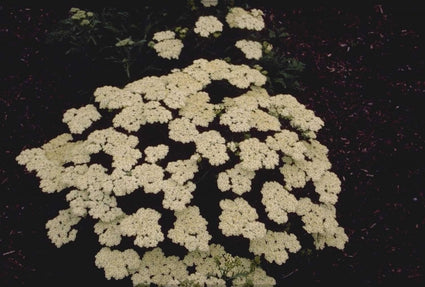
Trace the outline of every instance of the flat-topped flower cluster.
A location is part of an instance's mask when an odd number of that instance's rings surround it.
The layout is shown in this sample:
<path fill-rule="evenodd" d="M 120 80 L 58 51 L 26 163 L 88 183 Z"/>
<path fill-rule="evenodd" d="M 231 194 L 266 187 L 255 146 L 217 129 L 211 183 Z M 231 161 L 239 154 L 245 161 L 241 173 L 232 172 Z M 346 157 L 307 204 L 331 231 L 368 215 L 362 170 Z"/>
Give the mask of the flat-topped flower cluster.
<path fill-rule="evenodd" d="M 41 190 L 48 193 L 68 191 L 66 196 L 69 206 L 46 224 L 49 238 L 58 247 L 76 239 L 77 231 L 74 227 L 87 215 L 96 220 L 94 230 L 102 247 L 96 256 L 95 262 L 98 267 L 104 269 L 106 278 L 121 279 L 130 275 L 134 284 L 155 284 L 159 286 L 174 286 L 189 282 L 203 286 L 226 286 L 225 278 L 233 278 L 234 287 L 250 282 L 257 286 L 274 286 L 277 282 L 260 267 L 252 269 L 251 260 L 227 253 L 223 246 L 216 243 L 202 208 L 193 203 L 202 161 L 220 172 L 216 175 L 216 196 L 223 198 L 219 201 L 218 228 L 228 238 L 239 236 L 249 241 L 249 251 L 271 263 L 284 264 L 289 257 L 288 253 L 295 253 L 302 248 L 296 235 L 284 229 L 291 213 L 300 217 L 305 231 L 311 235 L 318 250 L 328 246 L 343 249 L 348 238 L 336 220 L 335 204 L 341 189 L 341 183 L 336 174 L 331 171 L 327 148 L 317 141 L 317 133 L 325 123 L 290 94 L 269 95 L 265 87 L 266 77 L 256 69 L 246 65 L 235 65 L 220 59 L 197 59 L 190 65 L 161 76 L 149 76 L 128 84 L 122 88 L 107 86 L 97 88 L 94 94 L 97 107 L 92 104 L 65 112 L 63 122 L 67 124 L 70 132 L 62 134 L 40 147 L 23 150 L 16 160 L 39 177 Z M 173 211 L 175 220 L 173 226 L 166 232 L 160 222 L 163 215 L 158 208 L 141 207 L 133 214 L 126 214 L 117 199 L 135 193 L 155 194 L 162 199 L 162 208 Z M 261 11 L 232 8 L 226 18 L 231 27 L 256 30 L 264 27 Z M 156 48 L 164 57 L 175 58 L 178 45 L 162 49 L 170 41 L 176 40 L 174 32 L 164 31 L 155 34 Z M 143 143 L 142 128 L 153 125 L 164 126 L 168 131 L 167 139 L 158 144 Z M 206 87 L 216 81 L 223 81 L 243 91 L 240 95 L 219 95 L 206 93 Z M 186 257 L 166 256 L 158 246 L 163 240 L 184 247 L 187 251 Z M 252 183 L 259 171 L 277 171 L 275 180 L 264 181 L 258 191 L 253 188 Z M 176 144 L 194 146 L 194 153 L 171 161 L 170 153 Z M 316 202 L 305 196 L 294 196 L 293 189 L 303 189 L 311 181 L 319 198 Z M 94 130 L 90 126 L 92 122 L 101 120 L 101 114 L 113 111 L 114 116 L 107 128 Z M 123 237 L 132 237 L 135 246 L 150 249 L 142 255 L 134 249 L 119 250 Z M 220 30 L 218 26 L 211 30 L 205 25 L 209 21 L 216 22 L 212 17 L 198 20 L 200 37 Z M 92 162 L 92 156 L 99 153 L 108 154 L 112 160 L 111 168 Z M 267 224 L 259 216 L 257 209 L 264 209 L 269 220 L 282 227 L 281 231 L 269 230 Z M 261 194 L 261 203 L 252 203 L 243 195 L 255 192 Z M 247 50 L 252 43 L 239 41 L 243 53 L 252 53 Z M 214 5 L 213 1 L 204 1 L 206 6 Z M 257 59 L 256 52 L 250 57 Z"/>

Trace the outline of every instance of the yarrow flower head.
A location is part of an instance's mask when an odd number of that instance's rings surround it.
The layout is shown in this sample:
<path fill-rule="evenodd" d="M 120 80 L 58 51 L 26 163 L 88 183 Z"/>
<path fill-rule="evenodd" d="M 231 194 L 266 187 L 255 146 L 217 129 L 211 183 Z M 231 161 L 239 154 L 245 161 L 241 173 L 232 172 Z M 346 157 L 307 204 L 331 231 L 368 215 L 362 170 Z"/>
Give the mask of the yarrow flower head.
<path fill-rule="evenodd" d="M 256 41 L 242 40 L 240 40 L 236 42 L 235 46 L 241 50 L 245 55 L 246 59 L 254 59 L 259 60 L 262 56 L 262 44 Z"/>
<path fill-rule="evenodd" d="M 153 40 L 160 42 L 166 40 L 175 39 L 175 32 L 168 30 L 164 31 L 156 32 L 153 37 Z"/>
<path fill-rule="evenodd" d="M 157 42 L 153 44 L 153 47 L 159 56 L 166 59 L 178 59 L 180 55 L 182 49 L 184 45 L 180 39 L 176 39 L 174 31 L 161 31 L 163 32 L 158 32 L 154 34 L 153 40 L 156 40 Z"/>
<path fill-rule="evenodd" d="M 226 17 L 226 21 L 231 28 L 236 28 L 252 30 L 260 31 L 264 29 L 265 25 L 263 17 L 264 13 L 258 9 L 251 9 L 249 12 L 240 7 L 231 8 Z"/>
<path fill-rule="evenodd" d="M 92 19 L 94 15 L 94 13 L 90 11 L 87 11 L 74 7 L 70 9 L 71 19 L 75 21 L 80 21 L 80 26 L 86 26 L 90 24 Z"/>
<path fill-rule="evenodd" d="M 214 33 L 223 31 L 223 25 L 216 17 L 212 16 L 201 16 L 195 24 L 194 32 L 198 34 L 203 37 L 208 37 L 209 35 Z"/>
<path fill-rule="evenodd" d="M 201 0 L 201 4 L 206 7 L 210 7 L 215 6 L 218 4 L 218 0 Z"/>
<path fill-rule="evenodd" d="M 87 128 L 95 121 L 100 120 L 101 116 L 98 112 L 95 106 L 89 104 L 86 106 L 79 109 L 75 109 L 73 108 L 68 110 L 64 113 L 63 120 L 64 123 L 67 123 L 71 133 L 76 134 L 80 134 Z"/>

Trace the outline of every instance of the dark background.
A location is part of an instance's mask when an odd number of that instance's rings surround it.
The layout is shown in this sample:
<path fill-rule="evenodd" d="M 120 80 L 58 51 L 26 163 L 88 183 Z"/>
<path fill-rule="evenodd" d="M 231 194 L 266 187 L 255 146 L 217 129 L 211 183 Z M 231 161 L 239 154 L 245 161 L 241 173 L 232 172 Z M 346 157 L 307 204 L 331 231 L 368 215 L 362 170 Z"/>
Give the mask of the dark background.
<path fill-rule="evenodd" d="M 424 242 L 425 186 L 424 115 L 425 67 L 422 17 L 425 11 L 414 6 L 397 5 L 367 5 L 352 7 L 315 6 L 311 7 L 270 7 L 268 15 L 279 19 L 290 34 L 282 43 L 288 56 L 294 57 L 306 64 L 306 71 L 302 78 L 303 90 L 294 96 L 324 120 L 325 126 L 319 134 L 318 140 L 328 147 L 333 169 L 342 181 L 342 191 L 337 206 L 337 219 L 350 238 L 344 251 L 328 248 L 308 256 L 295 256 L 286 264 L 277 278 L 282 286 L 315 286 L 333 283 L 357 286 L 384 286 L 391 283 L 406 286 L 424 286 Z M 81 226 L 77 240 L 57 250 L 48 240 L 44 226 L 46 221 L 56 215 L 58 210 L 66 206 L 61 195 L 45 195 L 38 188 L 38 180 L 17 164 L 15 158 L 22 149 L 38 146 L 66 130 L 61 121 L 65 109 L 89 103 L 91 99 L 83 92 L 110 83 L 111 72 L 84 62 L 70 62 L 64 59 L 62 52 L 45 48 L 44 39 L 46 34 L 69 9 L 0 7 L 0 136 L 0 286 L 87 286 L 90 281 L 96 282 L 96 286 L 131 286 L 130 280 L 117 281 L 104 279 L 103 271 L 94 267 L 94 255 L 98 252 L 84 247 L 97 245 L 90 224 Z"/>

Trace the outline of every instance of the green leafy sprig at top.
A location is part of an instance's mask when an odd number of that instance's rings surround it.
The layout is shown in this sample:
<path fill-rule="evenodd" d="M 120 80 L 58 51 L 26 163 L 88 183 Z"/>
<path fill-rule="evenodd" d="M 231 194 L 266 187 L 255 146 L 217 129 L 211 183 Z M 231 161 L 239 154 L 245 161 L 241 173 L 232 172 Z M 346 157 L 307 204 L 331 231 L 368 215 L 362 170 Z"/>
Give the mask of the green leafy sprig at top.
<path fill-rule="evenodd" d="M 275 48 L 253 40 L 239 39 L 232 45 L 241 51 L 242 60 L 198 58 L 185 67 L 176 68 L 159 76 L 146 76 L 122 87 L 104 86 L 94 90 L 95 103 L 66 111 L 62 121 L 68 125 L 69 131 L 58 136 L 40 147 L 23 150 L 17 158 L 17 162 L 40 177 L 40 189 L 47 193 L 62 192 L 70 206 L 46 223 L 48 237 L 58 247 L 77 239 L 77 224 L 89 216 L 95 221 L 94 229 L 101 247 L 94 259 L 97 267 L 103 269 L 107 279 L 122 279 L 129 276 L 135 286 L 276 286 L 276 279 L 268 275 L 264 263 L 282 265 L 288 260 L 290 254 L 302 250 L 300 236 L 310 236 L 317 250 L 327 246 L 343 249 L 348 237 L 336 221 L 336 205 L 342 184 L 331 168 L 327 148 L 318 141 L 316 135 L 325 123 L 290 94 L 270 94 L 266 88 L 267 78 L 259 63 L 264 55 Z M 212 42 L 226 31 L 262 31 L 265 27 L 262 10 L 231 7 L 224 18 L 208 15 L 200 16 L 192 27 L 200 41 Z M 171 61 L 179 58 L 187 45 L 172 29 L 154 32 L 151 48 L 161 57 Z M 119 200 L 136 194 L 151 194 L 162 202 L 161 206 L 146 206 L 150 202 L 142 202 L 135 212 L 129 213 Z M 227 251 L 226 242 L 217 237 L 249 242 L 249 257 Z M 166 255 L 161 247 L 166 243 L 186 251 L 184 255 Z M 294 215 L 301 219 L 303 232 L 294 231 L 290 222 Z M 95 154 L 104 154 L 112 160 L 110 164 L 93 161 Z M 201 1 L 208 13 L 212 13 L 217 1 Z M 224 94 L 213 87 L 217 82 L 232 87 Z M 315 198 L 303 191 L 310 182 L 314 186 Z M 205 177 L 212 177 L 212 186 L 200 188 Z M 173 224 L 167 229 L 159 223 L 166 216 Z M 125 237 L 133 239 L 134 246 L 127 246 L 122 242 Z M 209 196 L 218 200 L 203 204 L 202 198 Z M 79 11 L 82 23 L 89 15 Z M 106 119 L 105 114 L 112 114 L 111 122 Z M 214 209 L 216 220 L 209 220 Z M 129 45 L 130 39 L 121 45 Z M 242 64 L 244 56 L 247 64 Z"/>
<path fill-rule="evenodd" d="M 260 25 L 251 19 L 252 24 L 242 24 L 241 28 L 234 29 L 232 17 L 236 17 L 238 9 L 250 9 L 246 1 L 225 0 L 218 2 L 204 3 L 192 0 L 167 2 L 167 5 L 160 5 L 162 1 L 146 0 L 143 7 L 131 9 L 101 8 L 83 9 L 71 8 L 67 18 L 58 22 L 54 29 L 48 33 L 47 42 L 55 54 L 59 54 L 60 60 L 66 62 L 68 66 L 78 69 L 75 65 L 85 65 L 87 70 L 99 71 L 108 70 L 108 73 L 88 73 L 83 79 L 88 81 L 93 77 L 93 83 L 104 82 L 108 79 L 119 85 L 123 85 L 129 81 L 153 74 L 158 75 L 169 69 L 188 66 L 194 59 L 199 58 L 235 60 L 242 59 L 259 62 L 267 79 L 268 91 L 298 91 L 301 87 L 298 80 L 304 69 L 304 64 L 286 55 L 280 44 L 287 35 L 284 29 L 269 14 L 267 27 L 263 20 Z M 229 24 L 223 26 L 222 21 L 226 18 L 228 9 L 232 7 L 236 8 L 232 14 L 228 16 Z M 262 57 L 258 52 L 258 45 L 262 45 Z M 153 37 L 160 30 L 168 32 Z M 184 41 L 185 48 L 183 51 L 180 39 Z M 162 57 L 174 61 L 163 61 Z M 248 51 L 247 58 L 241 57 Z M 255 29 L 248 30 L 253 24 Z M 221 33 L 225 33 L 225 37 L 220 37 Z M 248 48 L 247 44 L 257 48 Z M 157 51 L 161 57 L 155 57 Z M 242 7 L 234 7 L 235 3 Z M 207 42 L 205 38 L 211 38 Z M 103 80 L 98 78 L 104 76 Z"/>

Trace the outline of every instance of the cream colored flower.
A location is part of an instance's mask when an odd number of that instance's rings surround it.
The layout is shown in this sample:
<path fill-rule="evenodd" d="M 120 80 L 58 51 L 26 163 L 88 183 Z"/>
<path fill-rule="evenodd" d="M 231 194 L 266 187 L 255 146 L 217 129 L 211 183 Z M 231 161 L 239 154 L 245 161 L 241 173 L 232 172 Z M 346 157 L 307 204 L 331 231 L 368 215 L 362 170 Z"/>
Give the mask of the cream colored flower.
<path fill-rule="evenodd" d="M 175 212 L 176 220 L 172 229 L 168 233 L 168 237 L 175 243 L 182 245 L 189 251 L 199 250 L 202 251 L 208 251 L 209 249 L 208 243 L 211 237 L 207 230 L 207 222 L 201 215 L 198 207 L 194 206 L 190 206 L 182 210 Z"/>
<path fill-rule="evenodd" d="M 206 7 L 216 6 L 218 4 L 218 0 L 201 0 L 201 4 Z"/>
<path fill-rule="evenodd" d="M 166 40 L 175 39 L 176 34 L 175 33 L 175 32 L 168 30 L 164 31 L 156 32 L 153 37 L 153 41 L 154 40 L 158 42 Z"/>
<path fill-rule="evenodd" d="M 237 28 L 260 31 L 266 26 L 263 19 L 263 12 L 258 9 L 251 9 L 249 12 L 240 7 L 232 7 L 225 18 L 227 22 L 231 28 Z"/>
<path fill-rule="evenodd" d="M 184 184 L 180 184 L 172 179 L 166 179 L 163 184 L 164 198 L 162 204 L 164 208 L 172 210 L 177 211 L 185 209 L 188 204 L 189 204 L 193 197 L 192 192 L 196 189 L 196 185 L 193 182 L 189 181 Z"/>
<path fill-rule="evenodd" d="M 75 240 L 76 238 L 77 230 L 71 227 L 75 226 L 81 219 L 81 217 L 74 215 L 70 209 L 66 209 L 60 211 L 58 216 L 50 220 L 46 223 L 46 227 L 48 231 L 48 236 L 51 241 L 58 247 L 60 247 L 65 244 Z"/>
<path fill-rule="evenodd" d="M 261 190 L 262 196 L 262 202 L 266 209 L 267 214 L 269 218 L 277 223 L 282 224 L 286 223 L 288 220 L 288 213 L 295 212 L 297 207 L 298 202 L 294 195 L 291 194 L 283 187 L 277 182 L 265 182 Z"/>
<path fill-rule="evenodd" d="M 338 197 L 339 192 L 340 194 L 341 188 L 341 182 L 335 173 L 327 171 L 324 174 L 319 180 L 314 181 L 315 189 L 315 190 L 320 196 L 319 200 L 324 203 L 333 204 L 337 203 Z"/>
<path fill-rule="evenodd" d="M 180 55 L 182 49 L 184 45 L 180 39 L 169 39 L 156 43 L 153 47 L 160 57 L 167 59 L 178 59 Z"/>
<path fill-rule="evenodd" d="M 241 166 L 245 169 L 249 170 L 254 171 L 258 170 L 262 168 L 268 169 L 272 169 L 277 166 L 279 161 L 279 157 L 277 153 L 273 150 L 269 149 L 265 143 L 261 142 L 256 138 L 249 138 L 239 143 L 241 163 Z"/>
<path fill-rule="evenodd" d="M 159 212 L 149 208 L 140 208 L 137 212 L 124 218 L 121 222 L 120 227 L 122 235 L 127 236 L 135 236 L 134 244 L 140 247 L 155 247 L 160 242 L 164 241 L 164 236 L 161 230 L 161 226 L 157 223 L 161 216 Z"/>
<path fill-rule="evenodd" d="M 237 164 L 232 168 L 220 173 L 219 174 L 217 180 L 217 185 L 220 190 L 224 192 L 230 190 L 239 195 L 240 195 L 251 190 L 251 181 L 255 176 L 255 172 L 251 170 L 247 170 L 242 167 L 241 164 Z"/>
<path fill-rule="evenodd" d="M 138 95 L 129 91 L 123 90 L 119 88 L 111 86 L 103 86 L 96 89 L 94 93 L 95 101 L 99 103 L 99 107 L 102 109 L 118 109 L 136 104 L 142 101 L 142 98 Z"/>
<path fill-rule="evenodd" d="M 258 215 L 255 209 L 248 204 L 243 198 L 237 198 L 234 200 L 225 199 L 220 201 L 220 205 L 222 212 L 219 218 L 220 220 L 219 227 L 225 236 L 238 236 L 240 235 L 246 238 L 251 239 L 260 238 L 264 237 L 266 233 L 266 229 L 264 224 L 258 221 Z"/>
<path fill-rule="evenodd" d="M 205 92 L 199 92 L 188 96 L 186 104 L 179 110 L 179 115 L 188 119 L 197 126 L 207 127 L 214 119 L 216 115 L 216 105 L 209 103 L 210 99 L 209 95 Z"/>
<path fill-rule="evenodd" d="M 131 278 L 134 286 L 143 285 L 155 284 L 158 286 L 178 286 L 180 282 L 187 278 L 188 274 L 185 264 L 176 256 L 165 256 L 163 251 L 159 248 L 155 248 L 152 250 L 145 252 L 138 268 Z"/>
<path fill-rule="evenodd" d="M 163 180 L 164 176 L 164 170 L 160 165 L 154 164 L 145 163 L 137 166 L 130 172 L 137 180 L 138 185 L 144 189 L 144 192 L 156 194 L 162 190 L 164 182 Z"/>
<path fill-rule="evenodd" d="M 120 244 L 122 237 L 122 235 L 120 227 L 121 220 L 126 216 L 124 214 L 123 216 L 109 222 L 98 221 L 94 226 L 94 231 L 99 237 L 99 243 L 102 245 L 110 247 Z"/>
<path fill-rule="evenodd" d="M 187 143 L 195 141 L 195 140 L 199 134 L 198 130 L 196 128 L 195 124 L 190 121 L 189 119 L 185 118 L 177 118 L 171 121 L 170 121 L 168 126 L 169 128 L 169 138 L 175 141 L 183 143 Z"/>
<path fill-rule="evenodd" d="M 210 164 L 216 166 L 224 164 L 229 158 L 226 147 L 225 140 L 218 131 L 213 130 L 201 133 L 195 138 L 195 142 L 197 151 L 200 155 L 208 160 Z"/>
<path fill-rule="evenodd" d="M 200 158 L 198 154 L 193 154 L 190 159 L 184 160 L 179 160 L 167 163 L 166 171 L 171 174 L 170 178 L 179 184 L 183 185 L 184 184 L 189 180 L 193 179 L 194 175 L 198 172 L 198 166 L 197 162 Z"/>
<path fill-rule="evenodd" d="M 169 151 L 169 147 L 167 145 L 161 144 L 160 145 L 154 146 L 150 146 L 145 149 L 144 152 L 146 156 L 145 161 L 149 163 L 156 163 L 156 162 L 165 158 Z"/>
<path fill-rule="evenodd" d="M 208 37 L 209 35 L 214 33 L 223 31 L 223 25 L 216 17 L 212 16 L 200 16 L 196 23 L 195 24 L 194 32 L 198 34 L 203 37 Z"/>
<path fill-rule="evenodd" d="M 238 48 L 242 51 L 247 59 L 254 59 L 259 60 L 262 56 L 262 45 L 260 42 L 247 40 L 238 40 L 235 45 Z"/>
<path fill-rule="evenodd" d="M 256 255 L 260 255 L 264 254 L 266 260 L 271 263 L 274 262 L 279 265 L 281 265 L 286 262 L 289 256 L 287 251 L 294 253 L 300 250 L 301 246 L 299 242 L 294 234 L 289 234 L 285 232 L 274 232 L 269 230 L 264 238 L 256 239 L 250 241 L 250 245 L 249 250 Z"/>
<path fill-rule="evenodd" d="M 98 112 L 95 106 L 91 105 L 87 105 L 79 109 L 75 109 L 73 108 L 66 111 L 63 116 L 63 122 L 68 124 L 69 130 L 70 128 L 71 133 L 76 134 L 80 134 L 90 126 L 91 126 L 92 122 L 99 120 L 101 116 Z"/>
<path fill-rule="evenodd" d="M 138 268 L 141 263 L 140 257 L 138 256 L 137 252 L 131 249 L 128 249 L 124 251 L 112 250 L 108 247 L 104 247 L 96 254 L 95 259 L 95 265 L 99 268 L 103 268 L 105 273 L 105 277 L 108 279 L 114 278 L 115 279 L 122 279 L 134 273 Z"/>

